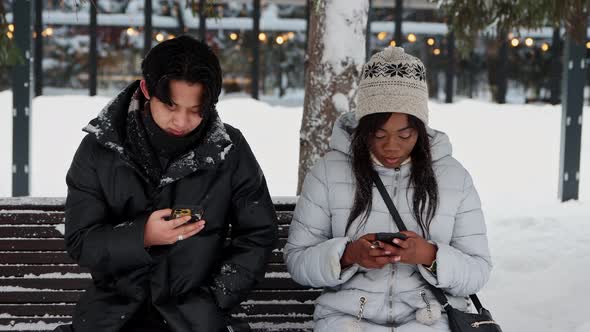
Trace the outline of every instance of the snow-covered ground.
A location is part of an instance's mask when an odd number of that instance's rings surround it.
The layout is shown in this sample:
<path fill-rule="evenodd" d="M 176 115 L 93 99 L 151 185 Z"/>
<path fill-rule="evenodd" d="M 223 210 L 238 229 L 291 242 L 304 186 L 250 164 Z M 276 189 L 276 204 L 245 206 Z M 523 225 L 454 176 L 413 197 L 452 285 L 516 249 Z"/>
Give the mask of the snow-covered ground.
<path fill-rule="evenodd" d="M 587 314 L 586 300 L 590 297 L 590 287 L 587 283 L 590 262 L 590 122 L 585 116 L 580 181 L 580 201 L 561 203 L 557 201 L 561 111 L 560 106 L 503 105 L 471 100 L 461 100 L 452 105 L 431 102 L 431 126 L 448 133 L 453 144 L 455 157 L 470 171 L 481 196 L 487 220 L 491 248 L 495 265 L 491 280 L 481 295 L 484 305 L 488 306 L 505 331 L 565 332 L 590 332 L 590 318 Z M 296 190 L 301 106 L 280 106 L 281 103 L 256 101 L 243 96 L 225 96 L 218 107 L 223 120 L 241 129 L 252 147 L 265 173 L 272 196 L 293 196 Z M 64 177 L 74 152 L 83 135 L 80 129 L 99 112 L 109 98 L 77 96 L 44 96 L 33 101 L 31 167 L 31 191 L 33 196 L 64 196 L 66 192 Z M 0 165 L 0 197 L 11 195 L 12 130 L 11 92 L 0 92 Z M 298 105 L 290 100 L 289 105 Z"/>

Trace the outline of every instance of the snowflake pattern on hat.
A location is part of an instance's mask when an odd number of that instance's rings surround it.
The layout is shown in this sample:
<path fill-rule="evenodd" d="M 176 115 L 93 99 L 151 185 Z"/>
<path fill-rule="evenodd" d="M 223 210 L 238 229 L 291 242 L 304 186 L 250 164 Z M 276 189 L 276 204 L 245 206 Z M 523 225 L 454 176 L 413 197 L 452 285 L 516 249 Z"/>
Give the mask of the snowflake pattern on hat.
<path fill-rule="evenodd" d="M 414 64 L 410 65 L 406 63 L 383 63 L 375 62 L 377 63 L 368 64 L 365 68 L 363 75 L 364 79 L 370 78 L 383 77 L 398 77 L 411 79 L 415 79 L 421 81 L 425 81 L 425 68 L 418 64 Z"/>

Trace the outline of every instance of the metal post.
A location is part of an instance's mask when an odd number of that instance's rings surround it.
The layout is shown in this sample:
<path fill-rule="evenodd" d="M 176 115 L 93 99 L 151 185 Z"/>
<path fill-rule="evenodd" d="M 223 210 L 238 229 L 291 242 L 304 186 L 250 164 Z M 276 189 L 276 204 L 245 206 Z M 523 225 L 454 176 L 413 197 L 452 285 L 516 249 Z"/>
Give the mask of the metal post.
<path fill-rule="evenodd" d="M 199 36 L 202 41 L 206 42 L 206 13 L 205 9 L 206 5 L 206 0 L 199 0 Z"/>
<path fill-rule="evenodd" d="M 474 98 L 475 93 L 476 89 L 476 81 L 475 77 L 476 71 L 476 65 L 475 61 L 476 58 L 474 50 L 470 52 L 469 62 L 468 77 L 469 75 L 468 81 L 469 79 L 469 98 Z"/>
<path fill-rule="evenodd" d="M 373 0 L 369 0 L 369 4 L 367 18 L 366 35 L 365 46 L 365 50 L 366 54 L 365 61 L 369 61 L 371 54 L 371 33 L 372 35 L 371 28 L 371 22 L 372 6 Z"/>
<path fill-rule="evenodd" d="M 560 103 L 561 95 L 560 87 L 562 68 L 560 65 L 561 43 L 560 30 L 560 26 L 554 28 L 551 50 L 551 62 L 550 95 L 550 102 L 553 106 Z"/>
<path fill-rule="evenodd" d="M 13 66 L 12 71 L 13 113 L 13 139 L 12 192 L 13 196 L 29 196 L 30 171 L 29 157 L 30 153 L 30 121 L 32 93 L 33 93 L 31 80 L 32 72 L 32 63 L 33 59 L 31 54 L 32 46 L 33 5 L 32 0 L 19 0 L 13 2 L 14 41 L 20 56 L 24 61 Z"/>
<path fill-rule="evenodd" d="M 259 79 L 260 57 L 260 49 L 258 37 L 260 32 L 260 0 L 253 0 L 254 9 L 253 13 L 252 46 L 253 55 L 252 76 L 252 98 L 259 99 Z"/>
<path fill-rule="evenodd" d="M 566 34 L 564 65 L 564 71 L 561 131 L 560 167 L 559 178 L 559 197 L 563 202 L 572 199 L 578 200 L 580 169 L 582 122 L 582 115 L 584 99 L 583 95 L 586 79 L 586 50 L 585 45 L 577 42 L 570 36 Z"/>
<path fill-rule="evenodd" d="M 175 1 L 173 7 L 176 12 L 178 23 L 178 30 L 177 35 L 179 36 L 186 32 L 186 26 L 184 20 L 183 12 L 180 5 L 177 1 Z"/>
<path fill-rule="evenodd" d="M 396 45 L 396 46 L 401 47 L 403 43 L 402 32 L 403 10 L 403 0 L 396 0 L 395 15 L 395 27 L 394 38 Z"/>
<path fill-rule="evenodd" d="M 455 68 L 455 41 L 454 32 L 451 31 L 448 36 L 447 41 L 447 60 L 448 62 L 446 70 L 446 78 L 445 91 L 446 95 L 445 99 L 445 103 L 453 103 L 454 84 Z"/>
<path fill-rule="evenodd" d="M 98 65 L 97 56 L 97 6 L 96 2 L 90 2 L 90 19 L 89 34 L 90 38 L 89 49 L 89 96 L 95 96 L 97 92 L 97 63 Z"/>
<path fill-rule="evenodd" d="M 506 103 L 507 83 L 507 77 L 508 55 L 508 42 L 505 34 L 500 35 L 500 47 L 498 56 L 497 75 L 497 94 L 496 99 L 497 103 L 502 104 Z"/>
<path fill-rule="evenodd" d="M 278 79 L 279 93 L 279 97 L 283 97 L 285 94 L 285 88 L 283 84 L 283 76 L 284 70 L 283 70 L 285 58 L 284 50 L 283 49 L 284 45 L 278 45 L 278 64 L 279 62 L 278 71 Z"/>
<path fill-rule="evenodd" d="M 43 92 L 43 71 L 42 67 L 43 53 L 43 37 L 42 33 L 43 29 L 42 13 L 43 9 L 43 0 L 36 0 L 34 5 L 35 9 L 34 42 L 34 82 L 35 96 L 40 96 Z"/>
<path fill-rule="evenodd" d="M 152 26 L 152 15 L 153 11 L 152 8 L 152 0 L 145 0 L 144 5 L 144 48 L 143 52 L 144 56 L 150 51 L 151 47 L 153 31 Z"/>

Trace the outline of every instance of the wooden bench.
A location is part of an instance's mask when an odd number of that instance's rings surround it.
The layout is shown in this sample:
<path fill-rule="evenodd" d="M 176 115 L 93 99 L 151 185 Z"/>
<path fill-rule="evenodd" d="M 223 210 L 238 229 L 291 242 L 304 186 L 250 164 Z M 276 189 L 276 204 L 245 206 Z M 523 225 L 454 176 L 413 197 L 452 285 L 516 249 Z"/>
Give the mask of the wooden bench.
<path fill-rule="evenodd" d="M 71 260 L 65 251 L 63 238 L 64 226 L 64 199 L 28 198 L 0 198 L 0 331 L 52 331 L 56 326 L 70 322 L 74 307 L 81 294 L 90 282 L 90 274 Z M 255 289 L 233 314 L 249 322 L 253 329 L 259 331 L 310 331 L 312 327 L 313 303 L 320 291 L 300 286 L 291 279 L 282 258 L 282 249 L 285 244 L 294 205 L 294 198 L 274 200 L 279 219 L 279 240 L 271 258 L 264 281 Z"/>

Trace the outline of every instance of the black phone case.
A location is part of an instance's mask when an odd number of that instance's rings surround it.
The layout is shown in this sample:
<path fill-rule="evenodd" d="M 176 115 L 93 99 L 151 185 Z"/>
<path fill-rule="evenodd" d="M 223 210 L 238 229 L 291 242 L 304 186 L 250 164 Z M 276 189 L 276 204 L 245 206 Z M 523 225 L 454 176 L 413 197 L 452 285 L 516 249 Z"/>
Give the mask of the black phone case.
<path fill-rule="evenodd" d="M 181 213 L 177 214 L 176 211 L 183 212 L 187 212 L 179 210 L 190 210 L 191 219 L 186 223 L 194 223 L 198 221 L 203 219 L 204 210 L 203 210 L 202 206 L 198 205 L 180 205 L 172 207 L 172 214 L 164 219 L 168 221 L 179 217 L 180 216 L 188 215 L 189 214 Z"/>
<path fill-rule="evenodd" d="M 397 238 L 402 240 L 406 240 L 407 236 L 402 233 L 376 233 L 376 240 L 379 241 L 397 246 L 397 245 L 393 243 L 393 240 Z"/>

